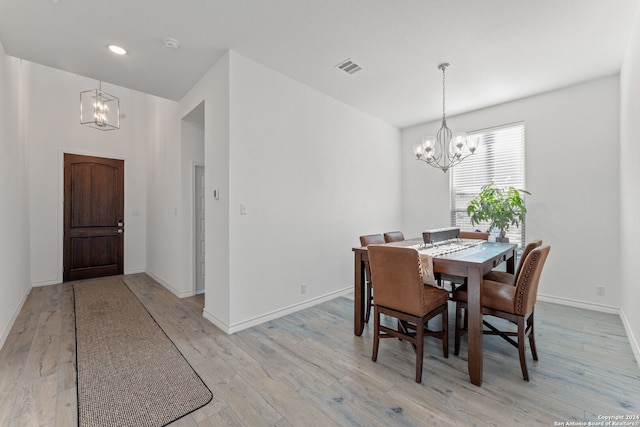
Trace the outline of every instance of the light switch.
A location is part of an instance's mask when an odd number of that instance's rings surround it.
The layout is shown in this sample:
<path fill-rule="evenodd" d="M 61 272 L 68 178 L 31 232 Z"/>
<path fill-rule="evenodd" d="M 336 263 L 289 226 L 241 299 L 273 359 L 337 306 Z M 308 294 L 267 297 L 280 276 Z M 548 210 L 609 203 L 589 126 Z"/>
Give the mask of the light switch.
<path fill-rule="evenodd" d="M 247 215 L 247 208 L 246 204 L 242 203 L 240 206 L 240 214 L 243 215 Z"/>

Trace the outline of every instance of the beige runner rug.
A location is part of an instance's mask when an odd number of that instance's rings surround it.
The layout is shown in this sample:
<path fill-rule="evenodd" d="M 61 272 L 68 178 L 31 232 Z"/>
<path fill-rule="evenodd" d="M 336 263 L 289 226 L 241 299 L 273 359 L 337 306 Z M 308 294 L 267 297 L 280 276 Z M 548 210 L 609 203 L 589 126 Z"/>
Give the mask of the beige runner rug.
<path fill-rule="evenodd" d="M 207 404 L 213 398 L 210 391 L 172 342 L 136 297 L 119 277 L 113 277 L 74 283 L 76 330 L 78 421 L 80 427 L 102 426 L 163 426 Z"/>

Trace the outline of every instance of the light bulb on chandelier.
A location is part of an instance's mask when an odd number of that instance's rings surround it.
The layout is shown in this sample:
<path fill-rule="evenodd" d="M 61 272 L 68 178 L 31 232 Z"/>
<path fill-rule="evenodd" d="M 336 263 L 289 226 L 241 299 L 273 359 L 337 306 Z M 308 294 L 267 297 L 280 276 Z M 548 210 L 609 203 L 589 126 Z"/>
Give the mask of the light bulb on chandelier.
<path fill-rule="evenodd" d="M 413 150 L 417 160 L 421 160 L 432 166 L 440 169 L 445 173 L 452 167 L 458 164 L 467 157 L 475 153 L 478 145 L 478 138 L 474 141 L 468 141 L 466 133 L 453 133 L 447 126 L 445 107 L 445 70 L 451 64 L 447 63 L 442 63 L 437 67 L 443 72 L 442 86 L 443 90 L 442 115 L 442 123 L 440 128 L 435 137 L 431 136 L 424 137 L 420 143 L 414 144 Z"/>
<path fill-rule="evenodd" d="M 100 101 L 94 102 L 94 114 L 95 124 L 100 127 L 104 127 L 107 123 L 108 109 L 107 105 Z"/>

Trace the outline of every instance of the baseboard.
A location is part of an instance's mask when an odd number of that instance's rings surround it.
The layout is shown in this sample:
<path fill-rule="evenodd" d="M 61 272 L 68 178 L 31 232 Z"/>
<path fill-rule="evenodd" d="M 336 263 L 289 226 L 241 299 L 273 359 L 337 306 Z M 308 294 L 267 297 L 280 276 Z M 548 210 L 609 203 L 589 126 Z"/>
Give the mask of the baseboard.
<path fill-rule="evenodd" d="M 225 333 L 229 335 L 230 334 L 231 334 L 229 325 L 225 323 L 225 322 L 218 318 L 212 313 L 208 311 L 207 311 L 206 307 L 205 307 L 202 314 L 204 318 L 211 322 L 213 324 Z"/>
<path fill-rule="evenodd" d="M 203 311 L 203 317 L 210 321 L 224 332 L 228 334 L 232 334 L 249 328 L 293 313 L 322 303 L 342 296 L 347 296 L 353 292 L 353 287 L 350 286 L 344 289 L 336 291 L 292 305 L 249 319 L 229 325 L 205 309 Z"/>
<path fill-rule="evenodd" d="M 152 273 L 148 271 L 144 271 L 141 273 L 145 273 L 148 275 L 168 290 L 177 297 L 179 298 L 183 298 L 191 296 L 193 296 L 193 291 L 186 292 L 182 292 L 178 290 L 157 276 Z"/>
<path fill-rule="evenodd" d="M 31 284 L 31 287 L 40 287 L 54 285 L 61 283 L 61 281 L 59 280 L 49 280 L 51 281 L 46 281 L 36 282 Z"/>
<path fill-rule="evenodd" d="M 0 337 L 0 350 L 3 346 L 21 310 L 32 288 L 33 287 L 29 286 L 20 299 L 20 300 L 13 312 L 11 316 Z"/>
<path fill-rule="evenodd" d="M 626 334 L 630 343 L 633 352 L 637 363 L 640 368 L 640 344 L 636 338 L 634 334 L 629 321 L 625 314 L 623 308 L 620 311 L 620 316 L 623 324 L 625 328 Z"/>
<path fill-rule="evenodd" d="M 124 274 L 127 275 L 135 274 L 146 273 L 146 270 L 143 268 L 140 268 L 136 269 L 127 269 Z"/>
<path fill-rule="evenodd" d="M 618 307 L 582 301 L 560 297 L 552 296 L 538 293 L 538 300 L 578 308 L 607 313 L 620 314 L 620 308 Z"/>

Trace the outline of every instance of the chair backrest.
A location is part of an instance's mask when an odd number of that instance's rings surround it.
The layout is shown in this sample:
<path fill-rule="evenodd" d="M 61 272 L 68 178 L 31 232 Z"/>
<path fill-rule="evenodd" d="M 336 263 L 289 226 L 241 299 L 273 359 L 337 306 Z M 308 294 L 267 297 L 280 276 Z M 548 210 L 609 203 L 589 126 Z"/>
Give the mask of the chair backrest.
<path fill-rule="evenodd" d="M 517 279 L 516 285 L 514 307 L 514 313 L 520 315 L 525 315 L 531 311 L 536 303 L 539 281 L 542 270 L 550 250 L 550 246 L 546 246 L 534 249 L 528 254 L 523 264 L 521 272 Z"/>
<path fill-rule="evenodd" d="M 366 235 L 360 236 L 360 242 L 362 247 L 365 247 L 371 244 L 384 244 L 385 240 L 382 234 L 372 234 L 370 235 Z"/>
<path fill-rule="evenodd" d="M 372 244 L 384 244 L 385 240 L 382 234 L 372 234 L 368 235 L 360 236 L 360 242 L 362 247 L 366 247 Z M 371 275 L 370 265 L 368 261 L 365 261 L 365 271 L 366 277 L 368 282 L 373 283 Z"/>
<path fill-rule="evenodd" d="M 388 242 L 404 241 L 405 239 L 402 231 L 394 231 L 392 232 L 388 232 L 384 233 L 384 238 L 385 242 L 390 243 Z"/>
<path fill-rule="evenodd" d="M 488 240 L 489 236 L 489 233 L 480 232 L 472 231 L 460 231 L 458 235 L 459 238 L 469 239 L 473 239 Z"/>
<path fill-rule="evenodd" d="M 542 240 L 538 240 L 529 243 L 526 245 L 521 255 L 517 268 L 515 272 L 515 278 L 517 278 L 518 277 L 521 270 L 524 262 L 529 253 L 536 248 L 541 246 L 542 244 Z"/>
<path fill-rule="evenodd" d="M 424 285 L 420 273 L 420 259 L 418 251 L 414 248 L 383 245 L 370 245 L 368 249 L 369 260 L 373 281 L 375 285 L 375 304 L 419 316 L 425 315 L 426 304 L 424 292 Z"/>

